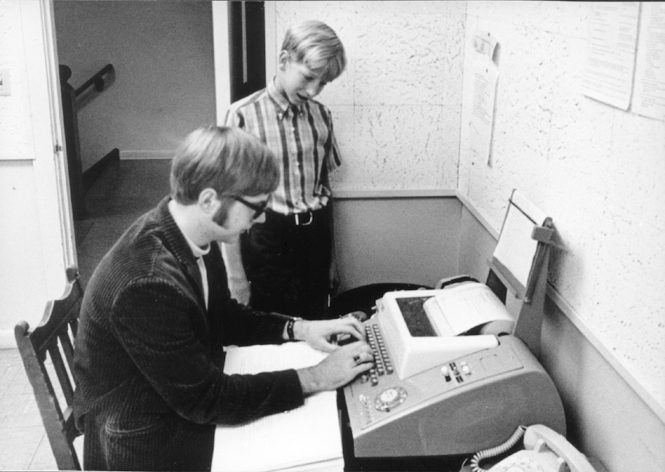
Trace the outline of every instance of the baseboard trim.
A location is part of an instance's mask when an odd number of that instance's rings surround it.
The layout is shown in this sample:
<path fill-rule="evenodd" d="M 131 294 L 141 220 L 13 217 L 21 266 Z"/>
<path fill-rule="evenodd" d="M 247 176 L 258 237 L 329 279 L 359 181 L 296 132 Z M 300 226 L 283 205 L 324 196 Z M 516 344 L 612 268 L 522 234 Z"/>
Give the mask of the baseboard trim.
<path fill-rule="evenodd" d="M 140 160 L 163 159 L 172 159 L 174 152 L 173 150 L 120 150 L 120 160 Z"/>
<path fill-rule="evenodd" d="M 465 208 L 483 227 L 494 239 L 498 241 L 500 233 L 500 230 L 495 229 L 488 221 L 476 208 L 472 201 L 466 196 L 460 192 L 456 192 L 457 197 Z"/>
<path fill-rule="evenodd" d="M 457 197 L 457 192 L 453 189 L 442 189 L 433 188 L 429 189 L 402 189 L 394 190 L 388 189 L 366 190 L 334 190 L 334 200 L 351 200 L 360 199 L 364 200 L 387 199 L 402 198 L 406 199 L 411 198 L 444 198 Z"/>

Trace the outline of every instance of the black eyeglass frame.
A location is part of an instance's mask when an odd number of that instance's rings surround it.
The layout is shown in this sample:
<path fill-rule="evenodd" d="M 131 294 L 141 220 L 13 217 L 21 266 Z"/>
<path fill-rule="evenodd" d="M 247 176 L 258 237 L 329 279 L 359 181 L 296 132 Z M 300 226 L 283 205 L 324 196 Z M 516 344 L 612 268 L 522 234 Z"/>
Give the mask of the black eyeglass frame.
<path fill-rule="evenodd" d="M 270 201 L 270 198 L 266 199 L 260 204 L 250 202 L 239 196 L 230 195 L 226 196 L 233 199 L 241 203 L 255 212 L 252 217 L 253 221 L 254 220 L 258 219 L 262 214 L 266 212 L 268 205 Z"/>

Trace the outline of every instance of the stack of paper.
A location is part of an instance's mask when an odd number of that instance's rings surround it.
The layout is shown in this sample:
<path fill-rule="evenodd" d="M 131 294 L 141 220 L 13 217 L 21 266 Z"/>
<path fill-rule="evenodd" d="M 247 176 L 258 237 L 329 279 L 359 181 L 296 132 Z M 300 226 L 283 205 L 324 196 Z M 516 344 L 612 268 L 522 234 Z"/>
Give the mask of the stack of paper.
<path fill-rule="evenodd" d="M 307 398 L 304 405 L 297 409 L 263 418 L 243 426 L 221 426 L 217 428 L 212 466 L 213 471 L 258 472 L 285 469 L 292 470 L 343 471 L 342 449 L 336 402 L 336 392 L 321 392 Z M 224 370 L 226 374 L 253 373 L 306 367 L 319 363 L 327 354 L 309 347 L 306 343 L 288 343 L 281 345 L 270 345 L 228 348 Z"/>

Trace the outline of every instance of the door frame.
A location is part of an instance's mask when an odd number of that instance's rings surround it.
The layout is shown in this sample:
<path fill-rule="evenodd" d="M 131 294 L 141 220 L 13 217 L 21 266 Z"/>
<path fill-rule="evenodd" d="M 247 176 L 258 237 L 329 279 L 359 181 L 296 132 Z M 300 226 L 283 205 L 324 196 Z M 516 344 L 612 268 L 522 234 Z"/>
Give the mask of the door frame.
<path fill-rule="evenodd" d="M 38 152 L 35 161 L 35 175 L 41 192 L 38 197 L 40 209 L 39 230 L 46 245 L 42 248 L 45 268 L 48 274 L 47 287 L 49 294 L 61 295 L 66 283 L 65 268 L 77 265 L 76 242 L 67 168 L 67 161 L 61 99 L 53 0 L 38 0 L 39 15 L 42 23 L 37 26 L 29 15 L 23 25 L 25 30 L 33 29 L 42 41 L 43 64 L 39 66 L 44 72 L 44 77 L 29 84 L 30 93 L 44 96 L 44 81 L 46 86 L 45 100 L 37 104 L 42 111 L 46 101 L 48 108 L 48 125 L 34 127 L 34 143 L 49 143 L 51 152 Z M 55 227 L 59 228 L 59 238 L 53 238 L 53 232 Z M 39 146 L 46 151 L 45 144 Z M 36 61 L 33 69 L 38 70 Z M 39 58 L 33 57 L 35 61 Z"/>
<path fill-rule="evenodd" d="M 212 7 L 214 54 L 214 67 L 217 123 L 222 125 L 225 113 L 231 103 L 230 65 L 229 61 L 230 53 L 228 21 L 229 22 L 228 6 L 227 2 L 212 1 Z M 275 2 L 265 0 L 264 5 L 265 39 L 265 61 L 266 83 L 272 79 L 276 71 L 277 53 L 275 22 Z"/>
<path fill-rule="evenodd" d="M 65 268 L 77 265 L 77 257 L 74 224 L 70 193 L 60 88 L 57 47 L 56 39 L 53 0 L 38 0 L 43 56 L 50 127 L 35 127 L 35 142 L 49 142 L 53 158 L 37 157 L 35 164 L 36 176 L 40 186 L 39 205 L 43 208 L 39 222 L 43 241 L 53 241 L 52 231 L 59 226 L 60 236 L 61 257 L 48 257 L 47 251 L 55 251 L 55 242 L 43 248 L 45 264 L 49 273 L 59 275 L 49 277 L 57 280 L 59 296 L 66 283 Z M 44 86 L 42 82 L 34 86 Z M 25 23 L 24 28 L 30 28 Z M 58 215 L 55 221 L 53 215 Z M 49 293 L 52 287 L 49 283 Z"/>
<path fill-rule="evenodd" d="M 216 103 L 216 119 L 218 124 L 222 123 L 224 118 L 224 114 L 230 105 L 230 68 L 229 59 L 228 16 L 228 7 L 227 2 L 222 2 L 212 1 L 212 8 L 213 34 L 213 47 Z"/>

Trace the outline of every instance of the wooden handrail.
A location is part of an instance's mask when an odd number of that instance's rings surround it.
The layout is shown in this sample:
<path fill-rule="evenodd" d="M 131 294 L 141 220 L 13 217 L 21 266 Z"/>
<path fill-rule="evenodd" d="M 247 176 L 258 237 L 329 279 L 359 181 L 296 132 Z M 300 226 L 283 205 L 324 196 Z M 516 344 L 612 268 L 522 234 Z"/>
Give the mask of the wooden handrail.
<path fill-rule="evenodd" d="M 99 92 L 103 91 L 105 86 L 104 78 L 107 74 L 114 73 L 114 68 L 112 64 L 107 64 L 89 79 L 74 91 L 77 97 L 87 90 L 89 88 L 94 85 L 95 89 Z"/>
<path fill-rule="evenodd" d="M 77 115 L 79 110 L 89 103 L 97 96 L 92 93 L 85 93 L 92 85 L 97 92 L 101 92 L 112 83 L 115 77 L 115 72 L 112 64 L 107 64 L 82 85 L 76 89 L 68 82 L 72 75 L 71 67 L 61 64 L 59 66 L 62 106 L 69 179 L 71 200 L 74 219 L 79 220 L 85 218 L 85 204 L 84 200 L 85 192 L 81 158 Z M 89 185 L 90 179 L 86 179 L 86 185 Z"/>

